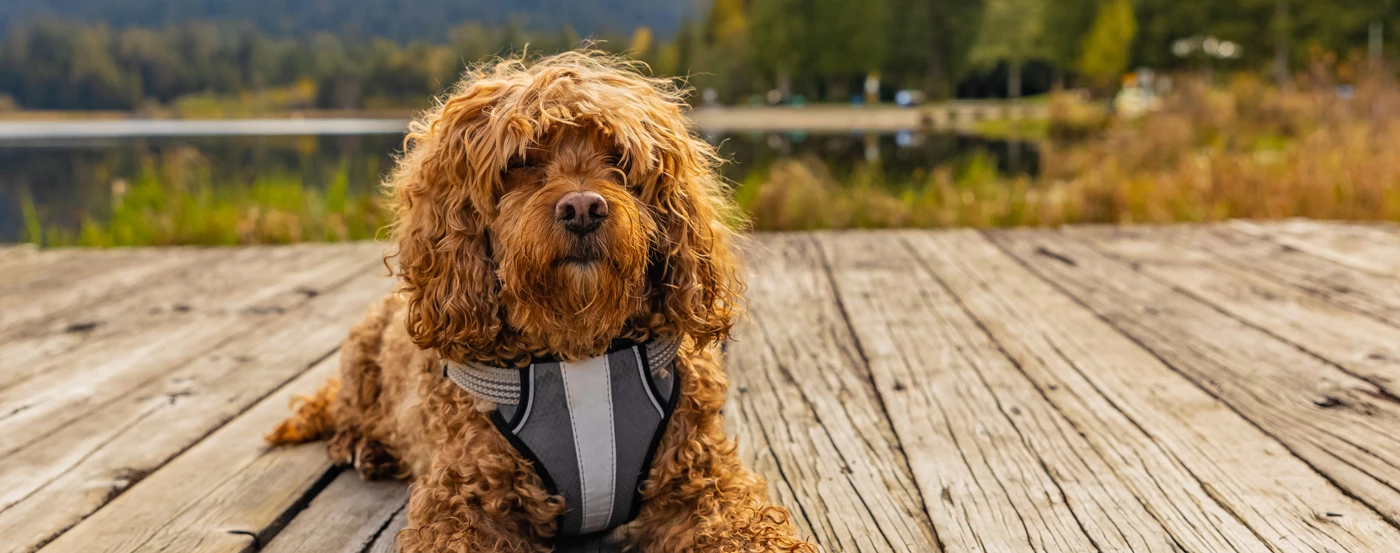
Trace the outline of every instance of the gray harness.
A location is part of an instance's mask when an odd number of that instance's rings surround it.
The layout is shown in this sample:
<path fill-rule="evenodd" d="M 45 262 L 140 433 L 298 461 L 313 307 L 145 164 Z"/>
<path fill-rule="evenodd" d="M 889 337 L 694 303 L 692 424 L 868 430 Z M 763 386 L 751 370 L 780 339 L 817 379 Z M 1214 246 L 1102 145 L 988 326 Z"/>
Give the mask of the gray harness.
<path fill-rule="evenodd" d="M 490 417 L 499 431 L 530 462 L 551 493 L 563 495 L 567 510 L 560 519 L 559 535 L 574 536 L 609 530 L 634 519 L 640 507 L 639 486 L 645 478 L 678 396 L 674 361 L 680 340 L 659 338 L 645 344 L 619 343 L 601 356 L 573 362 L 539 360 L 524 368 L 503 368 L 444 361 L 444 376 L 474 396 L 496 403 Z"/>

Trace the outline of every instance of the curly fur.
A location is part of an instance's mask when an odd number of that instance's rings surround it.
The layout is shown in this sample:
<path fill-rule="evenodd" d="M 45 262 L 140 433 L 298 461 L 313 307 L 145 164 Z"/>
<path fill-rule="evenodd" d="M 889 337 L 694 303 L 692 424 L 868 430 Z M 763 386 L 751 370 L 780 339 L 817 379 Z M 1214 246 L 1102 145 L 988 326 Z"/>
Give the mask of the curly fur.
<path fill-rule="evenodd" d="M 676 366 L 682 395 L 643 487 L 640 516 L 611 536 L 631 551 L 816 551 L 796 536 L 787 511 L 768 502 L 763 481 L 741 466 L 720 414 L 728 382 L 714 349 L 727 335 L 740 307 L 743 286 L 725 218 L 730 216 L 713 148 L 695 136 L 682 112 L 682 89 L 665 80 L 645 77 L 633 64 L 594 52 L 571 52 L 536 60 L 509 59 L 474 68 L 429 112 L 411 126 L 403 155 L 387 184 L 396 205 L 395 245 L 385 257 L 402 281 L 398 291 L 372 307 L 344 344 L 340 379 L 297 405 L 294 415 L 267 437 L 274 445 L 328 438 L 330 455 L 336 462 L 351 463 L 366 478 L 413 477 L 408 526 L 398 535 L 402 552 L 550 551 L 564 500 L 547 492 L 531 467 L 492 426 L 485 412 L 493 407 L 441 378 L 442 359 L 519 366 L 546 354 L 574 360 L 601 354 L 615 338 L 645 339 L 655 334 L 685 336 Z M 554 218 L 555 202 L 569 191 L 594 191 L 607 200 L 611 213 L 598 230 L 581 238 L 565 231 Z"/>

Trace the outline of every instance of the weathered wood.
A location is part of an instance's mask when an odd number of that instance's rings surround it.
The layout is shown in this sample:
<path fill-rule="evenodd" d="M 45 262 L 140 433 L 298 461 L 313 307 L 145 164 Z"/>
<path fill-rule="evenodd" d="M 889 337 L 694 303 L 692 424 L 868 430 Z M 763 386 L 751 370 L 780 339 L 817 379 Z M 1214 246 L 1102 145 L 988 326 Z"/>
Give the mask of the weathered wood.
<path fill-rule="evenodd" d="M 1228 262 L 1195 245 L 1201 230 L 1171 229 L 1086 229 L 1066 230 L 1067 238 L 1080 240 L 1097 249 L 1131 264 L 1136 270 L 1178 289 L 1232 317 L 1324 359 L 1352 374 L 1372 383 L 1393 397 L 1400 396 L 1400 328 L 1347 309 Z"/>
<path fill-rule="evenodd" d="M 736 342 L 730 344 L 727 359 L 733 389 L 731 412 L 741 433 L 741 448 L 748 459 L 765 458 L 757 467 L 775 486 L 776 495 L 788 505 L 814 540 L 829 551 L 937 551 L 937 547 L 901 451 L 868 378 L 867 371 L 832 292 L 818 249 L 808 236 L 771 236 L 751 250 L 750 309 L 753 323 L 743 327 Z"/>
<path fill-rule="evenodd" d="M 32 244 L 9 244 L 0 246 L 0 271 L 7 269 L 17 263 L 33 259 L 40 254 L 39 248 Z"/>
<path fill-rule="evenodd" d="M 45 270 L 43 279 L 29 286 L 9 288 L 7 295 L 0 300 L 0 333 L 6 336 L 35 334 L 51 329 L 55 319 L 75 315 L 82 316 L 81 310 L 105 308 L 114 299 L 124 299 L 128 294 L 147 291 L 154 282 L 181 268 L 205 269 L 231 256 L 241 256 L 253 259 L 269 257 L 269 252 L 262 248 L 223 250 L 177 248 L 165 254 L 157 250 L 107 251 L 101 257 L 120 261 L 119 265 L 96 263 L 82 263 L 68 270 Z M 95 255 L 80 255 L 73 260 L 100 257 Z M 93 272 L 94 264 L 103 270 Z"/>
<path fill-rule="evenodd" d="M 1279 244 L 1225 227 L 1201 227 L 1190 233 L 1191 247 L 1196 251 L 1210 253 L 1218 259 L 1350 309 L 1394 325 L 1400 325 L 1400 279 L 1377 275 L 1347 267 L 1302 251 L 1296 248 Z"/>
<path fill-rule="evenodd" d="M 263 256 L 231 249 L 216 260 L 169 273 L 141 292 L 122 296 L 116 301 L 76 313 L 56 315 L 47 325 L 4 336 L 0 346 L 0 409 L 17 407 L 7 402 L 5 390 L 57 368 L 71 371 L 81 368 L 87 377 L 93 377 L 94 368 L 123 362 L 112 353 L 131 353 L 137 343 L 149 354 L 177 355 L 236 333 L 261 319 L 272 318 L 316 292 L 327 281 L 335 281 L 361 261 L 368 263 L 375 258 L 366 246 L 348 247 L 335 246 L 304 251 L 299 249 L 273 249 Z M 65 378 L 61 374 L 45 376 L 50 381 Z"/>
<path fill-rule="evenodd" d="M 338 368 L 337 356 L 323 361 L 139 483 L 41 549 L 45 553 L 82 552 L 178 551 L 187 553 L 252 551 L 265 542 L 286 522 L 285 517 L 307 503 L 334 475 L 322 442 L 274 449 L 264 447 L 261 435 L 288 415 L 288 402 L 293 396 L 313 393 Z"/>
<path fill-rule="evenodd" d="M 1385 276 L 1395 277 L 1400 276 L 1400 241 L 1396 230 L 1390 224 L 1385 226 L 1365 224 L 1325 223 L 1299 219 L 1267 223 L 1242 221 L 1230 222 L 1231 227 L 1250 235 L 1267 239 L 1352 268 Z"/>
<path fill-rule="evenodd" d="M 1285 446 L 1349 494 L 1359 498 L 1394 522 L 1400 521 L 1400 438 L 1394 430 L 1400 423 L 1400 408 L 1375 386 L 1190 297 L 1133 270 L 1130 266 L 1052 232 L 1023 231 L 993 234 L 993 240 L 1063 292 L 1067 293 Z"/>
<path fill-rule="evenodd" d="M 407 525 L 407 509 L 403 509 L 398 512 L 394 516 L 375 540 L 365 551 L 365 553 L 398 553 L 399 551 L 397 544 L 397 533 Z"/>
<path fill-rule="evenodd" d="M 281 531 L 260 552 L 265 553 L 294 553 L 307 552 L 330 553 L 360 553 L 371 547 L 379 540 L 395 517 L 404 511 L 407 498 L 407 483 L 394 481 L 365 482 L 353 471 L 344 471 Z"/>
<path fill-rule="evenodd" d="M 1291 222 L 1184 227 L 1076 228 L 1063 232 L 898 232 L 765 235 L 749 246 L 751 318 L 727 347 L 732 399 L 725 412 L 746 464 L 768 479 L 771 496 L 791 510 L 798 525 L 827 551 L 1062 552 L 1066 551 L 1211 552 L 1400 551 L 1400 308 L 1400 231 L 1396 227 Z M 350 324 L 388 287 L 373 244 L 208 250 L 0 251 L 0 418 L 0 553 L 43 551 L 395 551 L 394 538 L 406 521 L 404 483 L 365 483 L 328 465 L 322 443 L 266 451 L 259 437 L 287 414 L 287 398 L 312 391 L 335 369 L 334 350 Z M 109 323 L 69 337 L 60 330 L 86 312 Z M 155 319 L 144 312 L 176 301 L 193 303 L 180 315 Z"/>
<path fill-rule="evenodd" d="M 1014 367 L 938 283 L 924 275 L 898 236 L 886 233 L 821 234 L 821 243 L 830 261 L 834 284 L 908 458 L 939 537 L 948 551 L 1091 551 L 1105 548 L 1117 550 L 1170 551 L 1167 538 L 1131 496 L 1121 497 L 1121 485 L 1105 485 L 1093 472 L 1107 473 L 1077 459 L 1053 458 L 1087 448 L 1064 420 L 1033 397 L 1034 389 L 1022 382 L 1018 394 L 1006 377 L 1019 378 Z M 1112 527 L 1110 512 L 1119 516 L 1127 531 Z"/>
<path fill-rule="evenodd" d="M 285 382 L 334 351 L 367 305 L 388 291 L 391 282 L 364 266 L 345 284 L 327 287 L 325 293 L 274 321 L 208 351 L 166 375 L 105 401 L 79 418 L 31 441 L 0 459 L 0 533 L 16 543 L 39 544 L 101 507 L 104 503 L 229 421 Z"/>
<path fill-rule="evenodd" d="M 988 380 L 1006 402 L 1027 413 L 1015 420 L 1031 420 L 1032 405 L 1043 400 L 1065 418 L 1090 447 L 1074 447 L 1108 490 L 1122 487 L 1153 516 L 1149 522 L 1134 526 L 1131 508 L 1111 519 L 1117 527 L 1141 533 L 1158 526 L 1165 529 L 1173 551 L 1379 551 L 1400 548 L 1400 534 L 1364 504 L 1346 496 L 1276 442 L 1102 320 L 1031 273 L 976 232 L 955 233 L 909 233 L 902 236 L 923 261 L 926 269 L 957 298 L 957 305 L 972 315 L 1034 388 L 1034 393 L 1010 393 L 1024 386 L 1015 380 Z M 1051 439 L 1035 449 L 1043 454 L 1064 450 Z M 1075 479 L 1072 472 L 1055 469 L 1056 479 Z M 1066 434 L 1072 447 L 1075 433 Z M 1080 502 L 1069 502 L 1078 511 Z"/>
<path fill-rule="evenodd" d="M 52 250 L 43 250 L 0 268 L 5 274 L 4 282 L 0 286 L 0 309 L 8 310 L 43 296 L 62 294 L 66 288 L 97 281 L 105 275 L 121 270 L 139 268 L 144 265 L 176 262 L 190 254 L 199 252 L 199 248 L 149 248 L 105 249 L 64 248 Z"/>
<path fill-rule="evenodd" d="M 191 312 L 172 314 L 140 328 L 133 322 L 122 332 L 102 349 L 84 348 L 73 355 L 56 355 L 35 364 L 40 374 L 0 391 L 0 409 L 12 410 L 13 414 L 0 419 L 0 457 L 86 415 L 92 410 L 121 397 L 202 356 L 209 355 L 223 343 L 295 315 L 299 308 L 311 302 L 321 289 L 333 288 L 373 271 L 376 261 L 353 255 L 341 255 L 296 267 L 289 266 L 265 268 L 272 275 L 264 279 L 249 278 L 256 284 L 243 285 L 230 282 L 217 288 L 214 313 L 207 312 L 207 304 L 192 298 Z M 316 294 L 302 293 L 308 286 L 317 288 Z"/>

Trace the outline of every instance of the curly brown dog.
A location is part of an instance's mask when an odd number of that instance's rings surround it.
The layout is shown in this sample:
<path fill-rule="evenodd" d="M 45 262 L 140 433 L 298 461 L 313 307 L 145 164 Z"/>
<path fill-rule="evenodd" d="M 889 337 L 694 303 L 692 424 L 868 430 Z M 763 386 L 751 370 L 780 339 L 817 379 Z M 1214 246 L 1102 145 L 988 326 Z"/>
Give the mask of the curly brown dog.
<path fill-rule="evenodd" d="M 436 107 L 411 126 L 404 153 L 388 182 L 398 218 L 387 260 L 396 261 L 399 290 L 371 308 L 343 345 L 341 375 L 298 406 L 294 415 L 266 437 L 273 445 L 328 439 L 331 459 L 352 464 L 364 478 L 414 478 L 406 528 L 397 536 L 403 552 L 551 551 L 566 512 L 590 508 L 565 501 L 496 421 L 501 407 L 445 377 L 446 367 L 495 367 L 510 373 L 553 360 L 565 381 L 582 373 L 573 363 L 609 355 L 619 344 L 679 343 L 666 366 L 647 365 L 636 355 L 642 382 L 660 382 L 673 369 L 678 392 L 656 431 L 649 467 L 636 476 L 634 511 L 607 535 L 630 551 L 816 551 L 796 536 L 787 511 L 769 502 L 763 481 L 742 466 L 721 422 L 728 381 L 715 350 L 729 333 L 744 291 L 726 219 L 731 216 L 712 147 L 694 134 L 682 112 L 683 90 L 668 81 L 644 76 L 632 64 L 594 52 L 571 52 L 533 61 L 506 59 L 471 70 Z"/>

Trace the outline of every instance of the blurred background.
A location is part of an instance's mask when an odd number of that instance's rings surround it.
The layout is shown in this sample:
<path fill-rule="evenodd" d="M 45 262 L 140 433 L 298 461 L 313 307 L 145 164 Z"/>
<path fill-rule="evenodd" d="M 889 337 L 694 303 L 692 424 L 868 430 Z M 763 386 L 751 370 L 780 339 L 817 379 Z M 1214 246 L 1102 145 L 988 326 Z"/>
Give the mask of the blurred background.
<path fill-rule="evenodd" d="M 731 162 L 723 169 L 754 229 L 1045 225 L 1076 222 L 1166 222 L 1301 216 L 1369 220 L 1400 220 L 1400 100 L 1393 67 L 1400 48 L 1399 0 L 319 0 L 8 0 L 0 4 L 0 241 L 63 245 L 229 244 L 366 239 L 388 222 L 377 187 L 401 145 L 403 123 L 452 83 L 465 66 L 496 55 L 552 53 L 587 43 L 646 62 L 656 75 L 682 77 L 697 91 L 690 98 L 698 126 Z"/>

